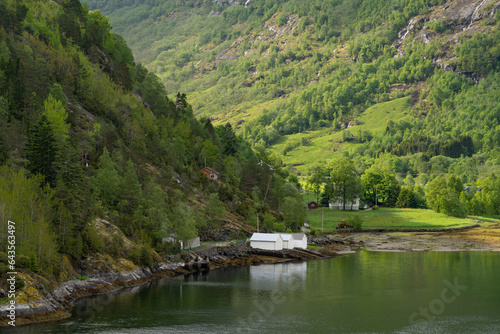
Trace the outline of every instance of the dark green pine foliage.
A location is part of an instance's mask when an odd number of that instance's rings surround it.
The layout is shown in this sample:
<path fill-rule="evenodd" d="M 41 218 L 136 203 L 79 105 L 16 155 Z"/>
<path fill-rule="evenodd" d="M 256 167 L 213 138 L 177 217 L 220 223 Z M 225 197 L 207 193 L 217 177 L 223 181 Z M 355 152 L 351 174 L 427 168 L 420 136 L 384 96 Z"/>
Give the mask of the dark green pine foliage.
<path fill-rule="evenodd" d="M 219 135 L 221 138 L 222 143 L 223 147 L 223 153 L 228 156 L 234 155 L 237 151 L 237 149 L 238 145 L 236 136 L 234 132 L 230 123 L 228 123 L 220 130 Z"/>
<path fill-rule="evenodd" d="M 29 161 L 28 168 L 33 174 L 40 173 L 45 177 L 45 182 L 54 185 L 56 177 L 56 169 L 55 165 L 57 153 L 57 149 L 56 142 L 50 123 L 45 115 L 41 115 L 38 120 L 28 140 L 26 156 Z"/>
<path fill-rule="evenodd" d="M 40 272 L 40 270 L 37 257 L 33 254 L 31 254 L 30 257 L 30 264 L 29 266 L 32 271 L 36 274 L 39 274 Z"/>
<path fill-rule="evenodd" d="M 416 208 L 417 204 L 415 196 L 412 190 L 406 187 L 402 187 L 399 194 L 396 204 L 397 209 L 398 208 Z"/>
<path fill-rule="evenodd" d="M 143 197 L 142 193 L 142 189 L 138 179 L 137 175 L 132 162 L 129 158 L 124 172 L 123 181 L 121 188 L 121 205 L 123 206 L 123 210 L 130 212 L 134 211 L 138 207 L 139 203 Z"/>
<path fill-rule="evenodd" d="M 21 28 L 21 23 L 24 19 L 28 11 L 28 9 L 25 5 L 20 3 L 16 3 L 15 8 L 12 8 L 15 6 L 9 6 L 4 0 L 0 4 L 0 26 L 1 26 L 8 30 L 18 32 Z"/>
<path fill-rule="evenodd" d="M 187 109 L 188 105 L 187 101 L 187 97 L 185 93 L 182 93 L 182 95 L 179 91 L 176 96 L 176 107 L 182 114 Z"/>
<path fill-rule="evenodd" d="M 206 123 L 205 121 L 204 129 L 210 133 L 213 142 L 216 143 L 216 138 L 215 130 L 211 121 L 210 118 L 207 118 Z"/>

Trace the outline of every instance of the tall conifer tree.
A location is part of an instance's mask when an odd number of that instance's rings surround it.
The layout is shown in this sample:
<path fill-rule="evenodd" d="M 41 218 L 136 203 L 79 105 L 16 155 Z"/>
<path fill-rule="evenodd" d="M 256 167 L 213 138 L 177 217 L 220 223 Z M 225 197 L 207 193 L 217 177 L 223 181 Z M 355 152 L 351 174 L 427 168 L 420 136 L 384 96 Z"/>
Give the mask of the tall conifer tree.
<path fill-rule="evenodd" d="M 28 168 L 33 174 L 40 173 L 45 177 L 45 182 L 54 185 L 56 177 L 56 171 L 55 164 L 57 152 L 56 140 L 50 123 L 45 114 L 42 114 L 39 118 L 34 129 L 29 137 L 26 156 L 29 161 Z"/>

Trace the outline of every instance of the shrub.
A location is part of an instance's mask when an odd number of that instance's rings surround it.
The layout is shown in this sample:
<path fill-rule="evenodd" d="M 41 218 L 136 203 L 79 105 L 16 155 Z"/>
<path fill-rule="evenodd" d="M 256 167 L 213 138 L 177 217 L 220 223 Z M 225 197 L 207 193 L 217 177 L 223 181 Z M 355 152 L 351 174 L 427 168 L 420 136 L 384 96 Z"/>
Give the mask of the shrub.
<path fill-rule="evenodd" d="M 140 260 L 141 264 L 145 265 L 149 267 L 152 267 L 153 263 L 153 258 L 151 253 L 146 247 L 142 247 L 141 249 L 140 256 Z"/>
<path fill-rule="evenodd" d="M 19 291 L 24 288 L 25 284 L 24 280 L 22 278 L 18 277 L 16 277 L 15 280 L 15 287 L 16 291 Z"/>
<path fill-rule="evenodd" d="M 324 120 L 319 120 L 317 123 L 319 127 L 327 127 L 329 125 L 328 121 Z"/>
<path fill-rule="evenodd" d="M 8 257 L 7 253 L 3 252 L 0 252 L 0 263 L 3 263 L 8 264 Z"/>
<path fill-rule="evenodd" d="M 39 274 L 40 272 L 40 270 L 37 257 L 33 254 L 29 257 L 30 261 L 29 269 L 35 273 L 35 274 Z"/>
<path fill-rule="evenodd" d="M 105 249 L 104 244 L 104 242 L 98 232 L 95 226 L 90 226 L 86 231 L 86 235 L 85 233 L 86 240 L 91 251 L 94 251 L 100 253 Z"/>
<path fill-rule="evenodd" d="M 363 222 L 364 222 L 362 217 L 358 214 L 352 214 L 348 216 L 346 220 L 346 223 L 351 226 L 355 229 L 361 229 Z"/>
<path fill-rule="evenodd" d="M 21 254 L 21 255 L 16 256 L 16 266 L 19 268 L 30 268 L 31 260 L 30 262 L 30 257 Z"/>
<path fill-rule="evenodd" d="M 378 205 L 374 205 L 373 207 L 372 205 L 372 210 L 378 210 L 379 209 Z"/>
<path fill-rule="evenodd" d="M 286 227 L 284 223 L 285 222 L 280 222 L 282 223 L 274 223 L 274 231 L 277 232 L 284 232 L 286 231 Z"/>
<path fill-rule="evenodd" d="M 140 264 L 141 258 L 141 253 L 140 249 L 136 248 L 135 248 L 130 252 L 129 256 L 130 260 L 136 264 L 136 265 Z"/>
<path fill-rule="evenodd" d="M 0 276 L 4 275 L 7 271 L 8 273 L 8 266 L 6 264 L 2 263 L 0 263 Z"/>

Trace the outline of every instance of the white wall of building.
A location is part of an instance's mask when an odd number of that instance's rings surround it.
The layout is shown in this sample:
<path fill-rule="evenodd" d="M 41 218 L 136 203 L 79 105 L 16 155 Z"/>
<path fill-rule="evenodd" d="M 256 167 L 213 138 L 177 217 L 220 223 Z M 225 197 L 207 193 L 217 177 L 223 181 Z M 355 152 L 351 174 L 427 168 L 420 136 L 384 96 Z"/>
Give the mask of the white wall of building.
<path fill-rule="evenodd" d="M 283 249 L 293 249 L 294 247 L 294 240 L 292 235 L 288 235 L 280 234 L 283 240 Z"/>
<path fill-rule="evenodd" d="M 183 249 L 189 249 L 198 247 L 201 245 L 200 238 L 201 237 L 195 237 L 197 238 L 190 239 L 186 241 L 183 245 Z"/>
<path fill-rule="evenodd" d="M 275 241 L 251 241 L 249 245 L 253 248 L 257 248 L 267 250 L 282 250 L 283 248 L 283 241 L 280 237 Z"/>
<path fill-rule="evenodd" d="M 349 201 L 345 203 L 345 210 L 359 210 L 359 199 L 357 198 L 354 202 L 354 203 L 349 202 Z M 329 208 L 332 209 L 336 209 L 343 210 L 343 203 L 340 199 L 340 201 L 334 202 L 330 202 L 329 204 Z"/>
<path fill-rule="evenodd" d="M 294 248 L 308 249 L 307 248 L 307 237 L 304 233 L 302 238 L 301 238 L 297 236 L 294 236 Z M 299 233 L 298 235 L 300 235 Z"/>

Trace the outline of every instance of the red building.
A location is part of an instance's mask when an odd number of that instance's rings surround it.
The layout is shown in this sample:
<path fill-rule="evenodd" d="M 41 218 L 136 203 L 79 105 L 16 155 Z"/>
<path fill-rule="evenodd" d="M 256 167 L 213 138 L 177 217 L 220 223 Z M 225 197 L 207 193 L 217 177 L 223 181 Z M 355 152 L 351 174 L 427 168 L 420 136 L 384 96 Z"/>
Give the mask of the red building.
<path fill-rule="evenodd" d="M 211 168 L 209 167 L 205 167 L 200 170 L 200 171 L 204 173 L 207 178 L 215 180 L 218 180 L 219 176 L 219 173 Z"/>
<path fill-rule="evenodd" d="M 318 205 L 316 202 L 312 201 L 310 202 L 308 202 L 308 209 L 317 209 Z"/>

